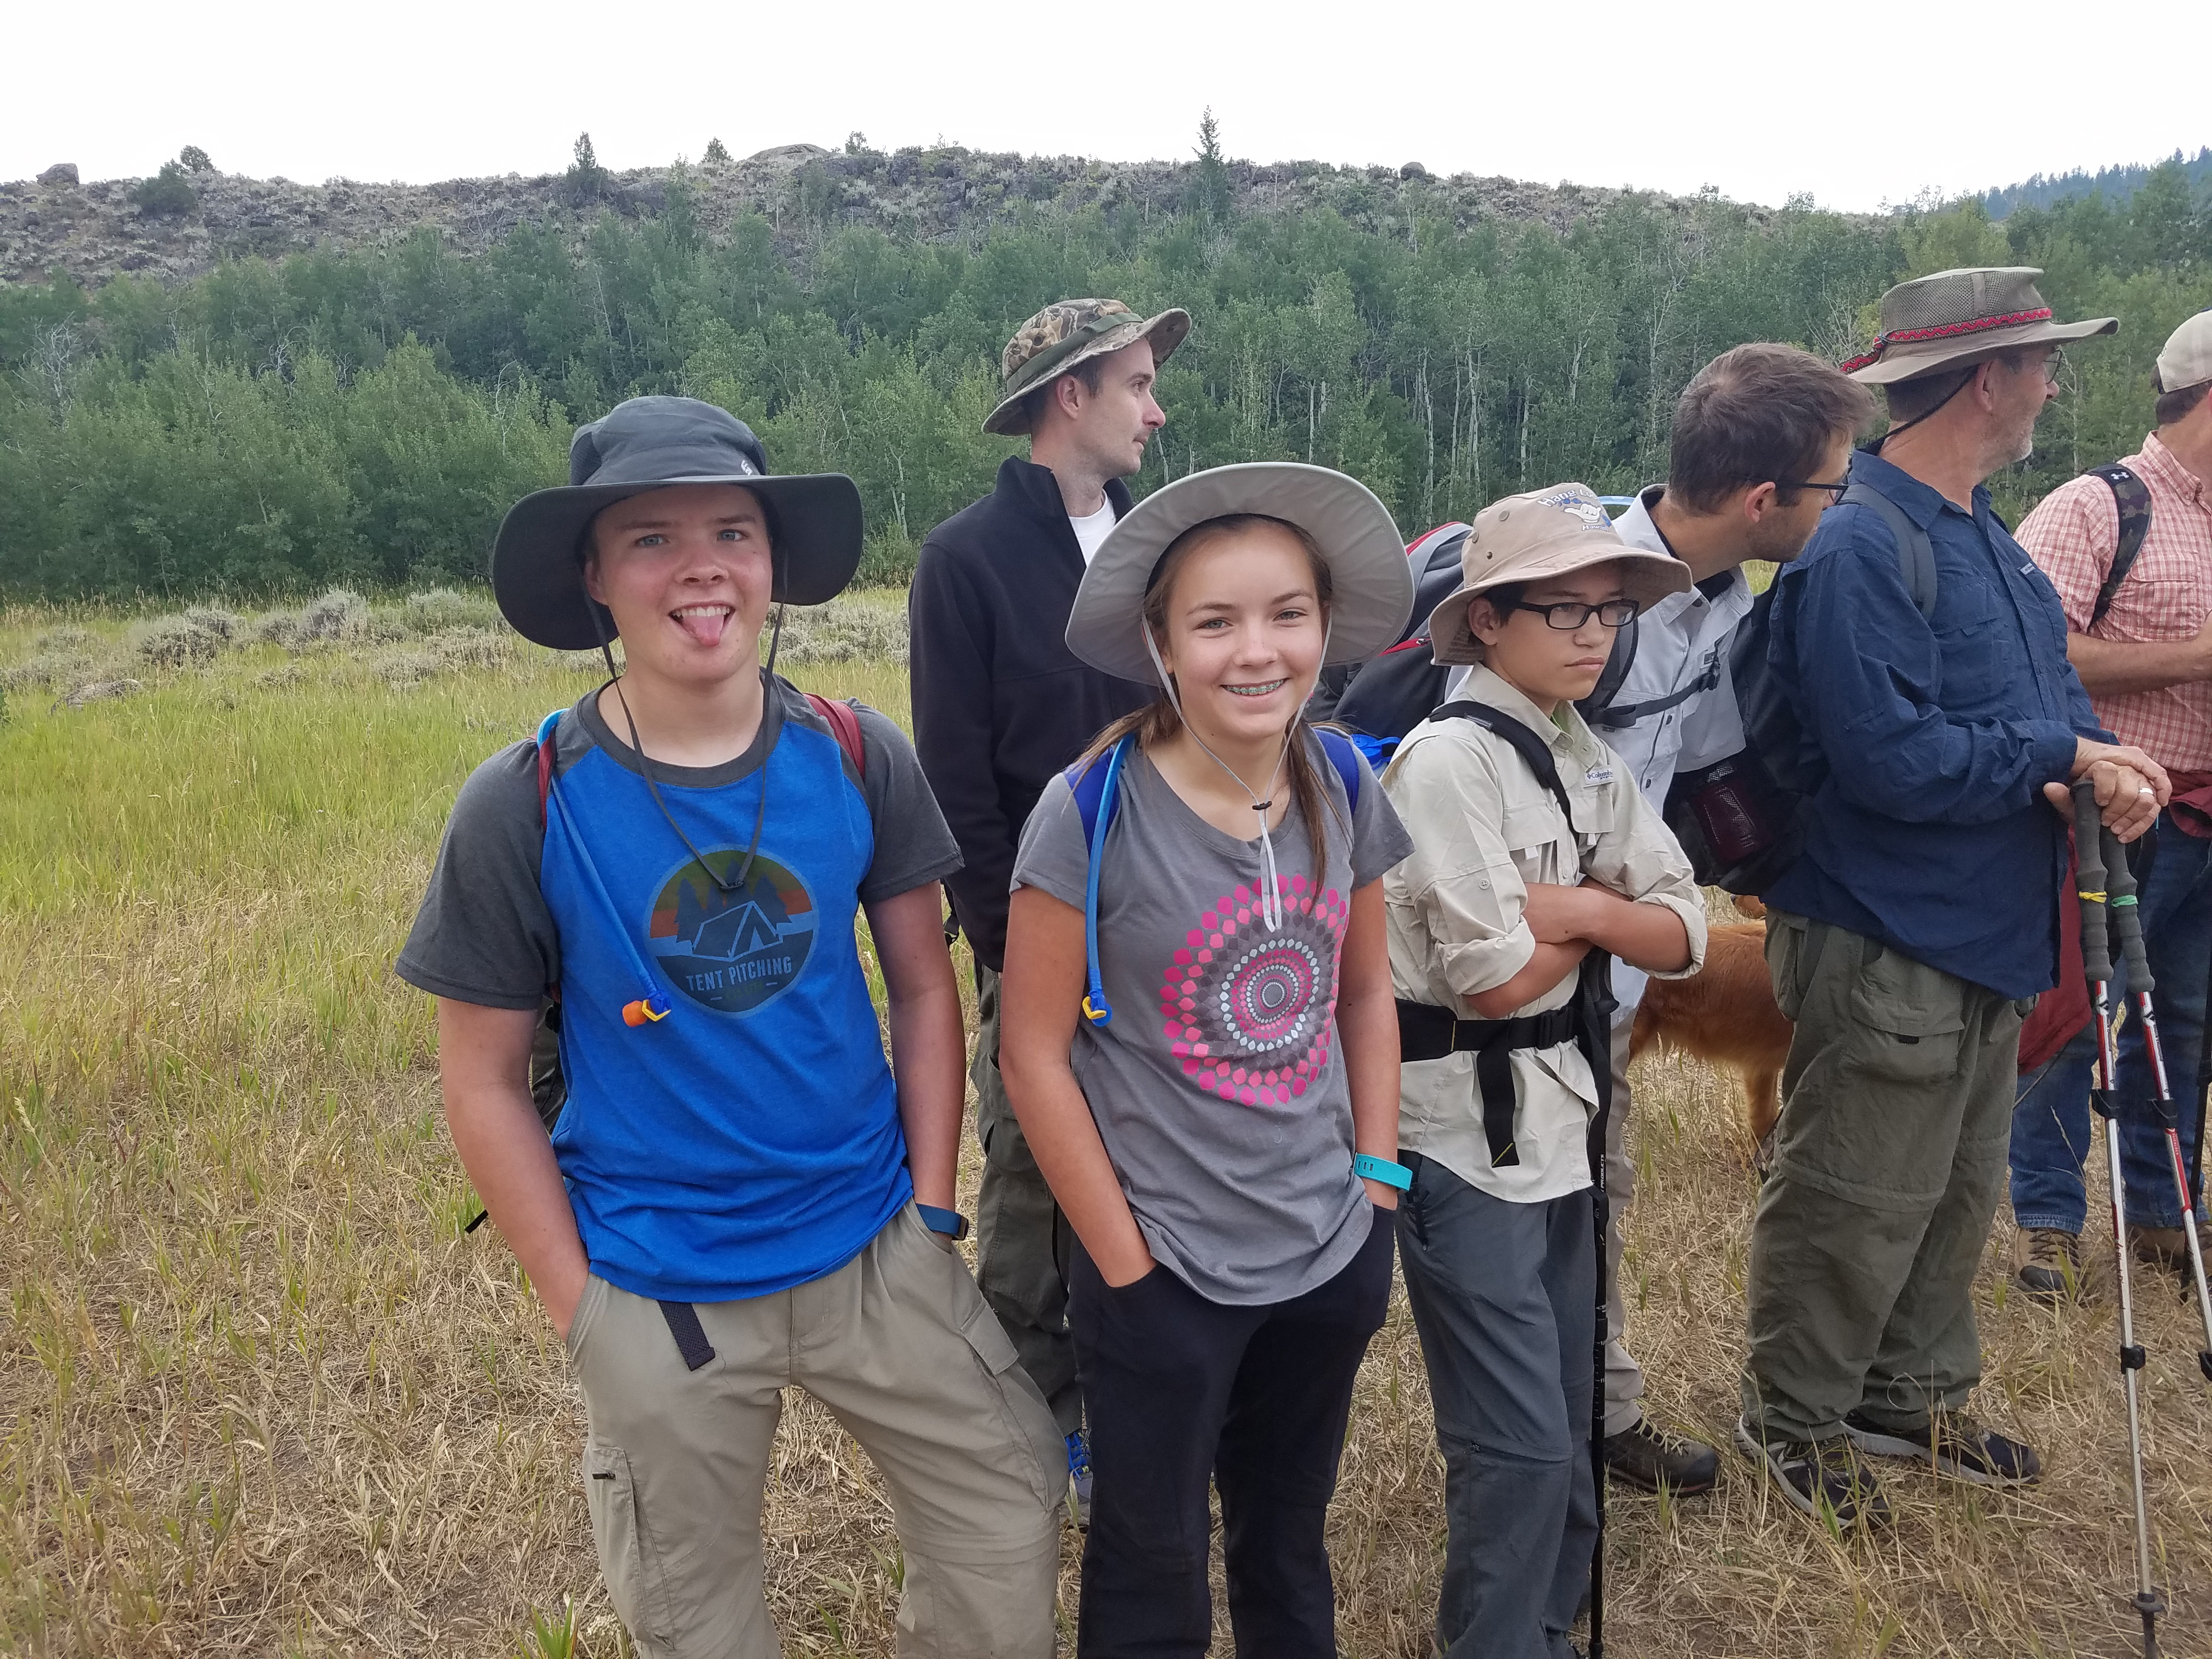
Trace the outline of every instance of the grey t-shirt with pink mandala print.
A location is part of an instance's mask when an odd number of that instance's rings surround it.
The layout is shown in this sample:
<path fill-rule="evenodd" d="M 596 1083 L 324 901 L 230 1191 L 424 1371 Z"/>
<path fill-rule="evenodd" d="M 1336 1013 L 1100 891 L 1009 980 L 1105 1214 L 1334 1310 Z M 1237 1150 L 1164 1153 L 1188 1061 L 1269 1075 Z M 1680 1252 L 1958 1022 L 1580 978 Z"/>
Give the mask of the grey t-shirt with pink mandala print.
<path fill-rule="evenodd" d="M 1316 878 L 1307 827 L 1294 805 L 1273 837 L 1283 903 L 1280 928 L 1269 931 L 1260 915 L 1261 848 L 1211 827 L 1185 805 L 1142 754 L 1131 755 L 1102 857 L 1099 915 L 1101 975 L 1114 1018 L 1103 1027 L 1079 1022 L 1072 1062 L 1127 1200 L 1154 1258 L 1212 1302 L 1258 1306 L 1289 1300 L 1325 1282 L 1350 1261 L 1367 1237 L 1373 1209 L 1351 1166 L 1354 1146 L 1348 1084 L 1334 1023 L 1340 954 L 1354 890 L 1375 880 L 1411 851 L 1411 842 L 1383 791 L 1365 774 L 1356 813 L 1316 739 L 1309 750 L 1330 799 L 1327 868 Z M 1066 780 L 1054 778 L 1024 830 L 1013 879 L 1082 908 L 1090 855 Z"/>

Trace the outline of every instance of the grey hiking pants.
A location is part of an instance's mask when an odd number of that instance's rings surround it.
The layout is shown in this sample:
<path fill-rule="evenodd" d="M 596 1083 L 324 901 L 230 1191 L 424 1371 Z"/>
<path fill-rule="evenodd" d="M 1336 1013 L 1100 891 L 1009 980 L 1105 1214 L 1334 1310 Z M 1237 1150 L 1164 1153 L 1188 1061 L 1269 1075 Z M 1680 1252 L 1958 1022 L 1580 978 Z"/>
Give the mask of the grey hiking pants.
<path fill-rule="evenodd" d="M 978 1285 L 1018 1352 L 1024 1368 L 1042 1392 L 1063 1436 L 1080 1429 L 1083 1419 L 1074 1346 L 1067 1327 L 1066 1279 L 1072 1239 L 1006 1095 L 998 1061 L 1000 1035 L 1000 975 L 978 963 L 979 1024 L 969 1073 L 977 1092 L 977 1132 L 985 1157 L 975 1226 Z"/>
<path fill-rule="evenodd" d="M 1844 1415 L 1858 1411 L 1878 1425 L 1905 1431 L 1922 1428 L 1935 1410 L 1961 1410 L 1980 1376 L 1980 1355 L 1971 1291 L 2006 1173 L 2021 1006 L 1838 927 L 1769 909 L 1766 954 L 1778 1006 L 1796 1025 L 1784 1073 L 1774 1163 L 1754 1213 L 1747 1293 L 1749 1354 L 1741 1387 L 1746 1418 L 1770 1437 L 1813 1441 L 1839 1434 Z"/>
<path fill-rule="evenodd" d="M 1433 1160 L 1401 1152 L 1414 1176 L 1397 1213 L 1404 1275 L 1431 1386 L 1439 1448 L 1445 1462 L 1446 1553 L 1434 1640 L 1445 1659 L 1567 1659 L 1567 1636 L 1587 1586 L 1598 1523 L 1589 1455 L 1596 1261 L 1592 1194 L 1586 1188 L 1547 1202 L 1515 1204 L 1475 1188 Z"/>

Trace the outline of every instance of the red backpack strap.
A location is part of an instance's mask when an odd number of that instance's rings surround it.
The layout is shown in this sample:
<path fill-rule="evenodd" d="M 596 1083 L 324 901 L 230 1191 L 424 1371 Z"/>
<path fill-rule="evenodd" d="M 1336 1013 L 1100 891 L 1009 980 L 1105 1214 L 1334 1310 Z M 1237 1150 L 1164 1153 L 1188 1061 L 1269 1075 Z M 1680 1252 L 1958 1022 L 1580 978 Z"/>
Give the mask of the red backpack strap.
<path fill-rule="evenodd" d="M 860 726 L 854 708 L 849 702 L 832 699 L 811 692 L 805 694 L 814 710 L 824 720 L 857 776 L 865 777 L 865 750 Z"/>
<path fill-rule="evenodd" d="M 541 831 L 546 825 L 548 801 L 553 777 L 556 756 L 555 733 L 562 711 L 556 709 L 544 717 L 538 729 L 535 739 L 537 752 L 537 791 Z"/>

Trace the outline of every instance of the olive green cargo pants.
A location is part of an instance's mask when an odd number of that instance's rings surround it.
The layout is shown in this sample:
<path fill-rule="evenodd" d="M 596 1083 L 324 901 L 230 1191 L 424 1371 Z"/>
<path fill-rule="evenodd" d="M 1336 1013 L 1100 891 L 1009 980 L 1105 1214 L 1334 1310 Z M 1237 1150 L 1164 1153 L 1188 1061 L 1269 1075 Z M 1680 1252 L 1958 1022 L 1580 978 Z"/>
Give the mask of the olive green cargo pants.
<path fill-rule="evenodd" d="M 969 1073 L 977 1092 L 977 1133 L 985 1154 L 975 1225 L 978 1285 L 1019 1355 L 1024 1368 L 1042 1392 L 1063 1436 L 1077 1431 L 1084 1421 L 1073 1339 L 1067 1326 L 1066 1283 L 1072 1235 L 1030 1152 L 1004 1089 L 998 1060 L 1000 1030 L 1000 975 L 979 963 L 975 973 L 979 996 L 978 1030 Z"/>
<path fill-rule="evenodd" d="M 1746 1419 L 1770 1438 L 1814 1440 L 1835 1436 L 1850 1412 L 1895 1430 L 1918 1429 L 1936 1409 L 1960 1410 L 1980 1378 L 1980 1355 L 1971 1291 L 2005 1176 L 2021 1006 L 1840 928 L 1770 909 L 1766 953 L 1778 1005 L 1797 1024 L 1785 1067 L 1773 1168 L 1759 1194 L 1752 1236 L 1747 1298 L 1749 1353 L 1742 1388 Z"/>

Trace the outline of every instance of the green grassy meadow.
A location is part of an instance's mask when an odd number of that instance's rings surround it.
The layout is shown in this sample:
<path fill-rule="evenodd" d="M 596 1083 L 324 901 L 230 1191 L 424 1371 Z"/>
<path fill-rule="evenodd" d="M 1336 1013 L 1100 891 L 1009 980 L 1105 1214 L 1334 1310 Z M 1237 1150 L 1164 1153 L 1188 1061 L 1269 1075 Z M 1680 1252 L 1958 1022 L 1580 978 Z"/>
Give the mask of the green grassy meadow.
<path fill-rule="evenodd" d="M 391 975 L 456 788 L 477 763 L 596 684 L 594 661 L 536 650 L 498 632 L 480 599 L 351 609 L 321 636 L 286 617 L 208 619 L 198 644 L 120 612 L 0 611 L 0 1651 L 28 1655 L 616 1655 L 628 1649 L 599 1588 L 575 1468 L 583 1419 L 557 1344 L 493 1228 L 463 1232 L 476 1207 L 439 1109 L 431 1003 Z M 1875 1538 L 1832 1537 L 1771 1502 L 1731 1454 L 1717 1494 L 1674 1503 L 1615 1493 L 1609 1650 L 1622 1656 L 2112 1654 L 2132 1650 L 2125 1467 L 2110 1297 L 2052 1312 L 2005 1295 L 2002 1225 L 1978 1293 L 1990 1369 L 1982 1409 L 2040 1446 L 2050 1474 L 2033 1492 L 1996 1498 L 1900 1470 L 1887 1481 L 1899 1522 Z M 1732 1422 L 1752 1176 L 1735 1085 L 1685 1063 L 1653 1060 L 1639 1071 L 1635 1133 L 1644 1174 L 1626 1267 L 1633 1346 L 1651 1375 L 1655 1414 L 1713 1438 Z M 1346 1655 L 1425 1656 L 1443 1538 L 1440 1477 L 1417 1346 L 1401 1297 L 1366 1365 L 1332 1528 Z M 787 1417 L 769 1501 L 771 1593 L 791 1655 L 888 1655 L 898 1560 L 884 1501 L 858 1450 L 823 1413 L 799 1407 Z M 2173 1601 L 2169 1652 L 2212 1652 L 2212 1414 L 2185 1310 L 2162 1282 L 2140 1280 L 2159 1575 Z M 863 593 L 794 625 L 787 671 L 801 684 L 907 715 L 901 595 Z M 129 679 L 136 690 L 70 704 L 72 692 Z M 1073 1532 L 1062 1611 L 1073 1608 Z"/>

